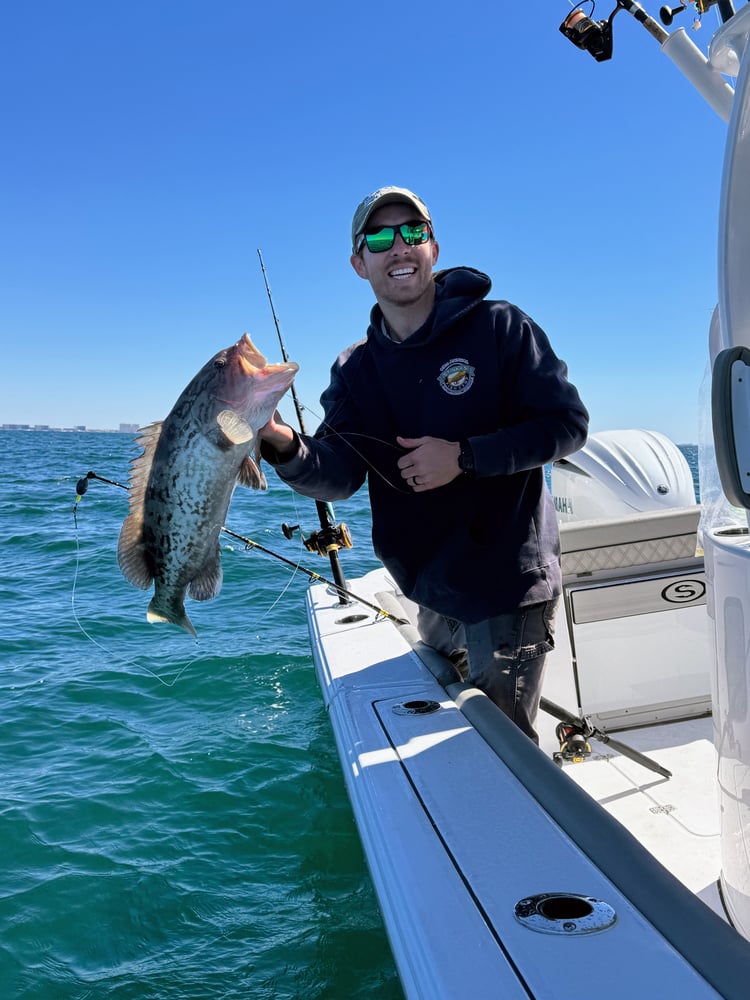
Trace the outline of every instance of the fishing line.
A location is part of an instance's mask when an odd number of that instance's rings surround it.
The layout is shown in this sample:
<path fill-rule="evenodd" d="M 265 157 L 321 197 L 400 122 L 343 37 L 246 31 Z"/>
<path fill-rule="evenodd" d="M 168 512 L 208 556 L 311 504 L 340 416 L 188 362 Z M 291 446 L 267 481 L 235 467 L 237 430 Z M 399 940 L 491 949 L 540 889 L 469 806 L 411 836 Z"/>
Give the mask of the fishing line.
<path fill-rule="evenodd" d="M 327 422 L 323 416 L 317 413 L 313 407 L 304 404 L 304 409 L 308 410 L 331 434 L 341 439 L 344 444 L 351 448 L 360 459 L 367 465 L 368 469 L 375 473 L 389 486 L 398 492 L 412 496 L 412 491 L 390 481 L 387 476 L 374 466 L 363 453 L 358 450 L 346 437 L 358 437 L 375 442 L 393 450 L 404 453 L 404 449 L 398 445 L 376 436 L 358 432 L 340 432 Z"/>
<path fill-rule="evenodd" d="M 251 624 L 255 626 L 261 624 L 276 608 L 293 584 L 298 571 L 301 565 L 301 556 L 305 549 L 301 537 L 298 546 L 300 557 L 295 564 L 290 559 L 289 564 L 293 566 L 293 571 L 286 583 L 265 612 Z M 290 493 L 295 511 L 295 520 L 300 520 L 297 504 L 297 496 L 292 489 L 282 482 L 286 489 Z M 255 543 L 249 546 L 243 538 L 245 552 L 257 547 L 263 551 L 271 552 Z M 240 537 L 222 526 L 221 531 L 234 538 L 239 540 Z"/>
<path fill-rule="evenodd" d="M 71 598 L 74 603 L 79 566 L 79 557 L 80 549 L 78 535 L 77 507 L 83 496 L 88 490 L 89 481 L 93 479 L 129 492 L 130 486 L 104 477 L 90 470 L 86 475 L 78 480 L 76 486 L 76 497 L 73 511 L 76 536 L 76 543 L 77 549 L 75 573 Z M 291 585 L 293 577 L 271 606 L 259 617 L 249 623 L 252 628 L 261 624 L 265 618 L 274 609 Z M 76 613 L 75 605 L 73 602 L 73 614 L 79 628 L 93 643 L 108 652 L 105 648 L 100 644 L 86 631 Z M 196 657 L 183 668 L 172 683 L 174 684 L 184 670 L 201 657 Z M 126 661 L 120 658 L 121 663 L 131 663 L 135 661 Z M 144 668 L 147 672 L 151 673 L 148 668 Z M 156 674 L 151 674 L 160 680 Z"/>
<path fill-rule="evenodd" d="M 363 598 L 345 587 L 339 585 L 315 572 L 310 570 L 298 563 L 296 567 L 299 571 L 314 581 L 327 585 L 329 589 L 343 597 L 349 598 L 353 601 L 367 607 L 376 612 L 378 616 L 391 620 L 399 624 L 409 624 L 408 620 L 396 616 L 375 604 Z M 225 527 L 221 529 L 227 534 L 236 539 L 245 543 L 248 548 L 256 548 L 295 568 L 294 562 L 264 547 L 257 542 L 236 533 Z"/>
<path fill-rule="evenodd" d="M 290 577 L 280 593 L 269 609 L 267 613 L 275 609 L 292 585 L 298 573 L 305 549 L 301 535 L 297 544 L 299 555 L 295 566 Z M 291 494 L 291 498 L 295 513 L 295 520 L 299 523 L 301 519 L 299 513 L 297 499 L 297 495 L 291 488 L 287 486 L 287 491 Z"/>
<path fill-rule="evenodd" d="M 93 644 L 114 661 L 122 666 L 129 666 L 154 678 L 167 688 L 173 687 L 189 667 L 199 660 L 201 656 L 196 656 L 182 667 L 171 681 L 166 680 L 134 659 L 127 659 L 102 644 L 86 629 L 78 614 L 76 606 L 76 596 L 80 564 L 80 542 L 77 519 L 74 508 L 76 557 L 71 595 L 71 605 L 74 621 L 84 636 Z M 102 478 L 90 473 L 89 478 Z M 113 483 L 108 480 L 101 480 L 119 486 L 123 484 Z M 76 507 L 80 498 L 80 494 L 76 502 Z"/>
<path fill-rule="evenodd" d="M 72 613 L 77 626 L 89 641 L 121 664 L 132 666 L 153 677 L 166 687 L 173 687 L 189 667 L 202 657 L 196 656 L 185 664 L 171 681 L 166 681 L 153 671 L 132 659 L 125 659 L 103 645 L 86 629 L 77 612 L 76 601 L 81 558 L 77 514 L 77 507 L 88 488 L 89 480 L 95 479 L 116 487 L 129 491 L 128 486 L 98 475 L 90 471 L 86 476 L 79 479 L 76 485 L 76 499 L 73 511 L 74 517 L 74 530 L 76 545 L 76 561 L 71 596 Z M 304 567 L 298 557 L 296 562 L 265 547 L 253 540 L 238 534 L 223 525 L 221 532 L 243 543 L 248 550 L 256 548 L 291 567 L 293 571 L 288 581 L 271 605 L 258 617 L 250 623 L 250 627 L 256 627 L 264 621 L 278 605 L 291 587 L 298 573 L 303 573 L 311 579 L 325 584 L 342 598 L 346 597 L 371 608 L 380 616 L 398 621 L 395 617 L 376 605 L 354 594 L 345 587 L 326 578 Z M 298 514 L 296 493 L 287 487 L 292 496 L 296 514 Z"/>

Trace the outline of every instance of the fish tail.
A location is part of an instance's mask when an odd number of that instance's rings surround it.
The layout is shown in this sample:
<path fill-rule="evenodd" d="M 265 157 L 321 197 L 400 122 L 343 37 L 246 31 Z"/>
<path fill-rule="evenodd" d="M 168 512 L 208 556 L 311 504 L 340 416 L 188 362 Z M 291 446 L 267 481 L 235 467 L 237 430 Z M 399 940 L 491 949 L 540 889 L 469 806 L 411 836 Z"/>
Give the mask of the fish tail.
<path fill-rule="evenodd" d="M 197 633 L 189 618 L 183 608 L 178 614 L 161 611 L 155 604 L 153 598 L 147 609 L 147 621 L 151 623 L 160 622 L 165 622 L 177 625 L 197 639 Z"/>

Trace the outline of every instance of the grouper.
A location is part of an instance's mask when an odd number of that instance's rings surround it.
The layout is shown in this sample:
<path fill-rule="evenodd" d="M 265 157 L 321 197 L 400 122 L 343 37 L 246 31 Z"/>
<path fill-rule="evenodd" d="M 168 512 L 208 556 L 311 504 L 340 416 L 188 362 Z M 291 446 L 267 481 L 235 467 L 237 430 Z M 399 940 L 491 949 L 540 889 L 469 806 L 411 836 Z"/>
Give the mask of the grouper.
<path fill-rule="evenodd" d="M 268 484 L 259 466 L 257 430 L 271 418 L 281 397 L 291 385 L 299 366 L 292 362 L 269 364 L 246 333 L 236 344 L 217 353 L 191 380 L 166 418 L 141 429 L 136 442 L 144 449 L 130 464 L 130 507 L 119 536 L 118 561 L 126 580 L 144 590 L 154 584 L 154 593 L 147 611 L 148 622 L 173 622 L 194 636 L 196 632 L 184 609 L 185 594 L 197 601 L 212 600 L 220 591 L 222 579 L 219 538 L 236 484 L 264 490 Z"/>

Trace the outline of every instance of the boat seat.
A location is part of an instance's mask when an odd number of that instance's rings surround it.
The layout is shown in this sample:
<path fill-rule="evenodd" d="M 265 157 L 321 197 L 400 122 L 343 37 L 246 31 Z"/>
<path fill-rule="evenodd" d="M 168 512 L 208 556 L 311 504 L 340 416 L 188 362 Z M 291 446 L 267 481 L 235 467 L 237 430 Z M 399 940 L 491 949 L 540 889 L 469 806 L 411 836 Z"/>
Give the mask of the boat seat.
<path fill-rule="evenodd" d="M 699 556 L 697 552 L 697 531 L 701 508 L 696 505 L 651 512 L 639 512 L 624 518 L 568 522 L 560 526 L 563 577 L 589 576 L 596 573 L 638 566 L 673 566 L 695 561 Z"/>

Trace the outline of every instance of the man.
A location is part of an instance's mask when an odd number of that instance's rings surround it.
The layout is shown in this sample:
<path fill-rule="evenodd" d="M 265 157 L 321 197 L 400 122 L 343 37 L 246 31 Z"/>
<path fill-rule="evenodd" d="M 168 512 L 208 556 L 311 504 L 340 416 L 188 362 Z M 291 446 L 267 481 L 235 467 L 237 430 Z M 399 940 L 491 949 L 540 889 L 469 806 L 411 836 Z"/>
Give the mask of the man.
<path fill-rule="evenodd" d="M 372 510 L 374 550 L 403 591 L 420 606 L 418 626 L 422 638 L 468 670 L 468 676 L 534 741 L 545 654 L 553 645 L 554 612 L 561 589 L 558 527 L 542 468 L 584 445 L 589 415 L 543 332 L 529 317 L 508 302 L 486 300 L 491 286 L 488 276 L 467 267 L 432 273 L 439 252 L 428 207 L 410 190 L 386 186 L 365 198 L 353 216 L 351 265 L 371 286 L 376 298 L 366 338 L 344 351 L 333 365 L 330 384 L 322 396 L 324 420 L 313 438 L 298 434 L 276 417 L 261 430 L 263 455 L 298 493 L 329 502 L 351 496 L 367 479 Z"/>

